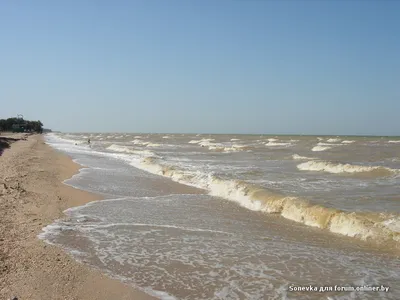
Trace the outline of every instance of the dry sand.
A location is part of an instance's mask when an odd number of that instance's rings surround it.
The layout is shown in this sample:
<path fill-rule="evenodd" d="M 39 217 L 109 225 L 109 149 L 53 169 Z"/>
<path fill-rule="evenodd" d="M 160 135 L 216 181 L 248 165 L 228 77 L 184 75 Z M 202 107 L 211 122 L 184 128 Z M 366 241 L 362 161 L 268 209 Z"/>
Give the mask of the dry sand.
<path fill-rule="evenodd" d="M 80 166 L 76 164 L 67 156 L 54 150 L 44 143 L 42 136 L 38 135 L 31 135 L 25 140 L 15 141 L 0 157 L 0 300 L 16 297 L 20 300 L 91 299 L 155 299 L 121 282 L 109 278 L 97 271 L 75 261 L 61 249 L 47 244 L 37 238 L 43 227 L 51 223 L 56 219 L 64 217 L 63 212 L 67 208 L 84 204 L 91 201 L 100 199 L 99 196 L 64 185 L 62 181 L 70 177 L 79 171 Z M 22 135 L 10 136 L 19 139 Z M 8 139 L 7 143 L 14 142 Z"/>

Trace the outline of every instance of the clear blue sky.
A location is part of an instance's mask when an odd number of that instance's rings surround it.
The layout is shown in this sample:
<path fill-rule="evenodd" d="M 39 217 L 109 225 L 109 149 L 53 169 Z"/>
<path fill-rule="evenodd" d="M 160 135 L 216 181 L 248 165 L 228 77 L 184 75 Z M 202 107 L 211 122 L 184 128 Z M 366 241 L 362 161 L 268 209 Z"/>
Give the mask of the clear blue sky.
<path fill-rule="evenodd" d="M 22 113 L 27 119 L 39 119 L 48 127 L 60 131 L 264 133 L 349 134 L 400 135 L 400 1 L 390 0 L 377 1 L 323 0 L 319 1 L 259 0 L 184 0 L 100 1 L 96 0 L 46 1 L 9 1 L 0 1 L 0 119 Z"/>

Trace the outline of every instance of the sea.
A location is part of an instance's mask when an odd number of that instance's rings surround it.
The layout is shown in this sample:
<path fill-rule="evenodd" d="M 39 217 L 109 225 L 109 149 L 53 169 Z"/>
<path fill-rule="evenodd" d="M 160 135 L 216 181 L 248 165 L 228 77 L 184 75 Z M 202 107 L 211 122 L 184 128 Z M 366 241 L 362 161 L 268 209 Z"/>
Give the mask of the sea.
<path fill-rule="evenodd" d="M 65 217 L 44 228 L 38 237 L 49 243 L 61 247 L 77 260 L 160 299 L 400 299 L 400 137 L 325 136 L 173 134 L 83 133 L 51 133 L 45 135 L 46 143 L 69 156 L 84 167 L 64 184 L 101 195 L 103 199 L 65 210 Z"/>

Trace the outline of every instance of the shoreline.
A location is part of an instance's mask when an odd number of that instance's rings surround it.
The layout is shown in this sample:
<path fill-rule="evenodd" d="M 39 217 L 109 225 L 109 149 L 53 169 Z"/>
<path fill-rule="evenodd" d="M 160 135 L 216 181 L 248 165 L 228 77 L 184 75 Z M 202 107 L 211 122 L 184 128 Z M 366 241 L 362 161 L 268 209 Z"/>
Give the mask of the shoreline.
<path fill-rule="evenodd" d="M 6 149 L 0 159 L 0 297 L 6 299 L 16 297 L 20 299 L 77 299 L 139 299 L 157 299 L 116 279 L 111 279 L 99 271 L 76 261 L 60 247 L 48 244 L 37 237 L 42 232 L 42 228 L 65 216 L 62 212 L 68 208 L 80 206 L 92 201 L 101 200 L 102 196 L 74 188 L 63 183 L 67 179 L 78 173 L 84 167 L 76 163 L 68 156 L 45 144 L 42 135 L 31 135 L 26 138 L 19 138 Z"/>

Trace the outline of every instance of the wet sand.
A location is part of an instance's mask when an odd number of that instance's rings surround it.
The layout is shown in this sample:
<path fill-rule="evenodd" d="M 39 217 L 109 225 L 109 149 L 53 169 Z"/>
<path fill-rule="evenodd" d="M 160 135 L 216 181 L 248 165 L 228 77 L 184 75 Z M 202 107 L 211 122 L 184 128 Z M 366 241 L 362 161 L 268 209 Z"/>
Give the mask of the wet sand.
<path fill-rule="evenodd" d="M 155 299 L 121 282 L 109 278 L 97 271 L 75 261 L 60 248 L 45 243 L 37 238 L 43 227 L 51 223 L 56 219 L 64 217 L 63 211 L 70 207 L 82 205 L 88 202 L 101 199 L 98 195 L 79 190 L 63 184 L 63 180 L 69 178 L 78 172 L 81 167 L 73 162 L 69 157 L 54 150 L 44 143 L 43 137 L 39 135 L 31 135 L 25 140 L 18 140 L 4 148 L 4 152 L 0 157 L 0 299 L 8 299 L 14 297 L 21 299 L 64 299 Z M 11 138 L 20 139 L 20 136 L 7 136 Z"/>

